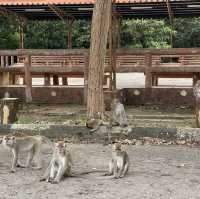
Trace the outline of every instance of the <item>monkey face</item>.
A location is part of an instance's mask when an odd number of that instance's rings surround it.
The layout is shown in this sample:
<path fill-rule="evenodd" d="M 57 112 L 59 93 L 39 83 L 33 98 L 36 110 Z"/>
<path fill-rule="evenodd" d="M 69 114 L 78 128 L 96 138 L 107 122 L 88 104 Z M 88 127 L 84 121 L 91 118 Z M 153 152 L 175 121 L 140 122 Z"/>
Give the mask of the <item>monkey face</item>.
<path fill-rule="evenodd" d="M 121 151 L 121 143 L 114 143 L 113 146 L 113 150 L 116 151 Z"/>
<path fill-rule="evenodd" d="M 117 104 L 121 101 L 117 98 L 114 98 L 113 103 L 113 104 Z"/>
<path fill-rule="evenodd" d="M 16 142 L 16 137 L 14 136 L 4 136 L 2 140 L 2 143 L 3 145 L 12 147 Z"/>
<path fill-rule="evenodd" d="M 56 142 L 54 145 L 55 147 L 55 151 L 60 154 L 65 154 L 66 148 L 66 143 L 63 141 L 58 141 L 60 142 Z"/>

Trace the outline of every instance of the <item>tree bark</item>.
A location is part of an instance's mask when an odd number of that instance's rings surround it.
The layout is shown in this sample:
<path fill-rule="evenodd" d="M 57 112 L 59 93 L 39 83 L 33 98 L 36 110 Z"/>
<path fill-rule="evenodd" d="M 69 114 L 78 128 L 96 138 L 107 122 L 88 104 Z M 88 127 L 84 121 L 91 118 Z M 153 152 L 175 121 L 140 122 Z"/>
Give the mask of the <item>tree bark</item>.
<path fill-rule="evenodd" d="M 107 42 L 109 29 L 109 21 L 111 13 L 111 10 L 112 0 L 96 0 L 95 7 L 93 13 L 92 23 L 91 38 L 90 55 L 89 64 L 88 87 L 88 91 L 87 96 L 88 94 L 87 103 L 87 115 L 88 119 L 103 119 L 104 115 L 104 107 L 103 86 L 104 68 L 104 64 L 106 53 Z"/>
<path fill-rule="evenodd" d="M 31 57 L 29 54 L 25 59 L 25 78 L 24 76 L 26 86 L 25 90 L 26 98 L 26 102 L 28 103 L 32 102 L 32 78 L 30 69 L 31 65 Z"/>

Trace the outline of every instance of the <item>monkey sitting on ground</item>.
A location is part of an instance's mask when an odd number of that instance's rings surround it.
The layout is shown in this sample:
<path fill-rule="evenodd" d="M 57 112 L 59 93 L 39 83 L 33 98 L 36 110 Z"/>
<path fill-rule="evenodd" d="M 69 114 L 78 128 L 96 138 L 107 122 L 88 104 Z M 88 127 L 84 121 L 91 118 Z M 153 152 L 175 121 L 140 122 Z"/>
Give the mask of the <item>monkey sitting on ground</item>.
<path fill-rule="evenodd" d="M 89 130 L 92 132 L 97 130 L 98 128 L 99 130 L 99 125 L 100 127 L 103 123 L 103 121 L 99 119 L 91 119 L 86 122 L 86 127 L 90 129 L 91 129 L 93 130 Z"/>
<path fill-rule="evenodd" d="M 104 175 L 109 176 L 115 175 L 114 176 L 114 178 L 120 178 L 124 177 L 127 173 L 128 172 L 130 163 L 128 155 L 126 151 L 122 151 L 122 148 L 120 143 L 114 143 L 113 146 L 112 158 L 109 164 L 109 172 Z"/>
<path fill-rule="evenodd" d="M 128 123 L 126 113 L 124 107 L 124 105 L 119 101 L 120 100 L 115 98 L 112 103 L 111 106 L 112 115 L 111 122 L 112 125 L 121 125 L 119 126 L 124 127 L 128 126 Z"/>
<path fill-rule="evenodd" d="M 15 168 L 18 167 L 25 168 L 30 167 L 33 160 L 34 158 L 36 161 L 36 166 L 32 168 L 41 169 L 41 161 L 40 159 L 42 142 L 46 142 L 47 143 L 52 147 L 52 145 L 51 141 L 47 138 L 43 136 L 35 135 L 37 136 L 24 136 L 20 137 L 8 135 L 5 136 L 3 136 L 2 141 L 2 145 L 7 148 L 11 149 L 11 150 L 13 154 L 13 159 L 11 167 L 11 172 L 15 172 L 16 171 Z M 28 152 L 28 156 L 27 160 L 26 165 L 22 165 L 19 161 L 19 157 L 18 159 L 19 153 L 19 152 L 23 151 L 27 151 Z"/>
<path fill-rule="evenodd" d="M 45 180 L 51 183 L 59 183 L 62 178 L 63 177 L 67 177 L 71 176 L 71 171 L 72 161 L 70 153 L 67 149 L 65 141 L 59 141 L 54 143 L 54 151 L 53 156 L 48 167 L 45 172 L 44 176 L 39 180 L 41 181 L 45 181 Z"/>

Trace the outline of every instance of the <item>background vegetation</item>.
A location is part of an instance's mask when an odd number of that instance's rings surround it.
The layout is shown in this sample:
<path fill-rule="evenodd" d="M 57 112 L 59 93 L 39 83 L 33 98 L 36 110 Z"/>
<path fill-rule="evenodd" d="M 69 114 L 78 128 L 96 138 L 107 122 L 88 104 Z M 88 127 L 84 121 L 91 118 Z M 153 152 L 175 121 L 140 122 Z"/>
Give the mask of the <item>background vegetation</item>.
<path fill-rule="evenodd" d="M 168 20 L 139 19 L 135 20 L 125 20 L 122 22 L 121 35 L 121 46 L 127 48 L 170 48 L 170 43 L 171 33 L 174 37 L 174 47 L 180 48 L 181 47 L 200 47 L 200 18 L 191 18 L 183 19 L 179 18 L 175 20 L 175 27 L 173 31 L 169 24 Z M 46 48 L 53 49 L 66 48 L 67 36 L 67 31 L 68 27 L 61 21 L 29 21 L 26 27 L 25 34 L 25 47 L 28 48 L 41 48 L 39 49 Z M 19 44 L 19 39 L 18 26 L 14 19 L 10 17 L 10 18 L 0 16 L 0 49 L 14 49 L 18 48 Z M 74 23 L 73 28 L 73 48 L 88 48 L 90 43 L 90 21 L 79 20 Z"/>

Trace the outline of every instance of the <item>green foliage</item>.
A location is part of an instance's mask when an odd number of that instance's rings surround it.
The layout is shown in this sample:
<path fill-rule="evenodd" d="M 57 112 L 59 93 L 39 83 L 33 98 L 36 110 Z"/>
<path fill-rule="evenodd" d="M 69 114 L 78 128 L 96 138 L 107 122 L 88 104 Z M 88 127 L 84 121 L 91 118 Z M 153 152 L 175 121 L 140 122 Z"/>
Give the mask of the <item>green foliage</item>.
<path fill-rule="evenodd" d="M 174 47 L 182 48 L 199 47 L 200 47 L 200 18 L 180 18 L 175 20 L 175 28 L 177 32 L 175 39 L 175 43 Z"/>
<path fill-rule="evenodd" d="M 157 20 L 149 19 L 151 20 L 142 19 L 138 19 L 136 20 L 129 20 L 123 21 L 122 34 L 122 46 L 128 48 L 169 48 L 170 46 L 170 34 L 172 33 L 174 34 L 169 25 L 163 20 Z"/>
<path fill-rule="evenodd" d="M 200 18 L 179 18 L 175 20 L 175 32 L 170 27 L 168 21 L 162 20 L 146 19 L 128 20 L 124 20 L 122 24 L 121 37 L 121 47 L 128 48 L 169 48 L 170 44 L 171 32 L 174 36 L 174 47 L 200 47 Z M 28 21 L 25 32 L 25 48 L 46 49 L 63 49 L 67 48 L 67 35 L 68 27 L 63 21 L 60 20 L 56 21 Z M 15 49 L 19 47 L 19 40 L 18 25 L 13 17 L 6 17 L 0 16 L 0 49 Z M 73 48 L 89 48 L 90 42 L 90 21 L 80 20 L 76 20 L 73 25 L 73 29 L 72 40 Z"/>
<path fill-rule="evenodd" d="M 77 21 L 75 21 L 73 28 L 73 48 L 89 48 L 90 44 L 90 32 L 91 26 L 89 21 L 79 20 Z"/>
<path fill-rule="evenodd" d="M 2 16 L 0 18 L 0 49 L 14 49 L 18 48 L 19 40 L 18 27 L 14 19 L 10 17 L 6 17 Z"/>
<path fill-rule="evenodd" d="M 66 49 L 67 47 L 67 36 L 68 28 L 66 24 L 62 21 L 31 21 L 33 22 L 29 22 L 27 27 L 26 34 L 25 45 L 26 43 L 26 48 L 45 49 Z M 89 46 L 90 34 L 90 27 L 89 22 L 81 20 L 77 20 L 73 25 L 73 31 L 72 36 L 73 36 L 72 40 L 73 48 L 84 48 L 82 47 L 88 48 Z"/>
<path fill-rule="evenodd" d="M 27 28 L 25 32 L 26 33 L 25 40 L 25 47 L 27 48 L 40 49 L 57 49 L 61 48 L 65 49 L 66 47 L 66 39 L 67 31 L 64 22 L 60 21 L 33 21 L 31 22 L 32 21 L 28 22 Z"/>

